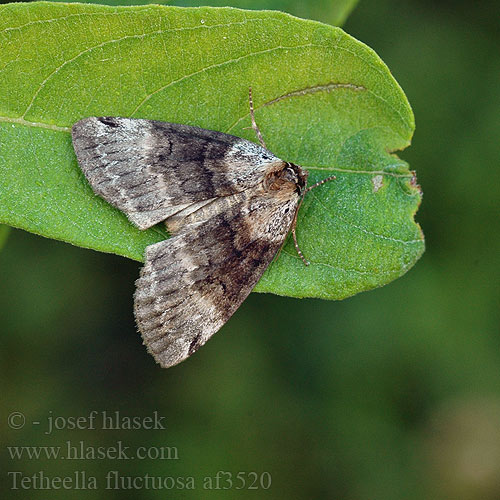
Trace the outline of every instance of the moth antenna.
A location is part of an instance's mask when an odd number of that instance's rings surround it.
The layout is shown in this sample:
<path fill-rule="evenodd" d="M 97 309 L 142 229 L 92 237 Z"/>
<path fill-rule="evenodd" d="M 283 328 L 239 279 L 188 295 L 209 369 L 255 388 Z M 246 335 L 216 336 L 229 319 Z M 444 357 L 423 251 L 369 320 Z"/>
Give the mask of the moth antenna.
<path fill-rule="evenodd" d="M 310 263 L 304 256 L 298 244 L 296 234 L 296 230 L 294 226 L 292 229 L 292 234 L 295 248 L 299 256 L 305 265 L 309 267 Z"/>
<path fill-rule="evenodd" d="M 294 242 L 294 245 L 297 252 L 299 256 L 305 265 L 309 267 L 310 263 L 304 256 L 298 244 L 296 233 L 296 227 L 299 210 L 301 206 L 304 199 L 303 195 L 299 203 L 295 212 L 294 218 L 292 222 L 292 228 L 291 230 Z"/>
<path fill-rule="evenodd" d="M 249 87 L 249 101 L 250 113 L 252 125 L 253 130 L 254 130 L 261 145 L 266 149 L 267 149 L 267 147 L 263 139 L 262 135 L 258 126 L 255 119 L 253 102 L 252 93 L 252 89 L 253 88 Z"/>
<path fill-rule="evenodd" d="M 304 256 L 298 244 L 296 233 L 296 228 L 298 213 L 304 199 L 305 194 L 306 194 L 313 189 L 329 181 L 336 179 L 336 175 L 332 175 L 316 183 L 304 190 L 302 198 L 296 210 L 294 218 L 292 224 L 292 230 L 291 228 L 295 248 L 299 256 L 305 265 L 309 267 L 310 263 Z"/>
<path fill-rule="evenodd" d="M 336 175 L 332 175 L 320 181 L 319 181 L 311 186 L 307 187 L 303 194 L 305 194 L 315 188 L 325 183 L 336 179 Z"/>

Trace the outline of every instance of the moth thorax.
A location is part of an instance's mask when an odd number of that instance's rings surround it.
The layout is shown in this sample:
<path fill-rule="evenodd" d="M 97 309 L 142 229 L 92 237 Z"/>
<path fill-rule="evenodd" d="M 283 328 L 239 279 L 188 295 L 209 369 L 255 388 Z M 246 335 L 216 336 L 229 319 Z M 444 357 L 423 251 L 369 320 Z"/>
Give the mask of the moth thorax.
<path fill-rule="evenodd" d="M 278 169 L 274 169 L 266 174 L 264 181 L 264 186 L 266 190 L 271 191 L 292 190 L 301 194 L 306 184 L 307 176 L 307 172 L 303 170 L 295 164 L 282 162 Z"/>

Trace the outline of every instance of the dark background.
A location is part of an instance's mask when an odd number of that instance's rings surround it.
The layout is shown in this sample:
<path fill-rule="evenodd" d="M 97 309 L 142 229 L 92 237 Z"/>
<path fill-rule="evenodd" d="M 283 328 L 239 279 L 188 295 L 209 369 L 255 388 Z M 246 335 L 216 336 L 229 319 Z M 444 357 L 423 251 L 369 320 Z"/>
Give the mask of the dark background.
<path fill-rule="evenodd" d="M 96 253 L 13 230 L 0 256 L 1 404 L 2 479 L 8 498 L 241 498 L 371 500 L 429 499 L 500 500 L 500 412 L 499 235 L 498 231 L 500 70 L 497 2 L 448 2 L 381 0 L 360 2 L 343 28 L 378 52 L 405 91 L 416 114 L 417 129 L 412 146 L 400 155 L 416 170 L 425 195 L 417 218 L 426 236 L 427 252 L 408 274 L 385 287 L 339 302 L 289 299 L 253 293 L 222 331 L 186 363 L 162 371 L 147 354 L 133 323 L 132 296 L 140 264 L 118 257 Z M 5 446 L 64 446 L 67 440 L 87 446 L 164 446 L 177 447 L 178 460 L 12 460 Z M 88 416 L 92 410 L 131 416 L 163 415 L 166 430 L 61 430 L 45 435 L 48 416 Z M 30 475 L 42 470 L 48 477 L 71 475 L 77 470 L 99 478 L 99 491 L 11 490 L 10 470 Z M 197 489 L 153 490 L 103 490 L 103 478 L 110 469 L 129 476 L 194 476 Z M 270 490 L 202 490 L 203 479 L 220 471 L 270 473 L 273 481 Z M 27 422 L 22 430 L 9 429 L 6 419 L 13 412 L 23 412 Z M 285 1 L 267 6 L 286 9 Z"/>

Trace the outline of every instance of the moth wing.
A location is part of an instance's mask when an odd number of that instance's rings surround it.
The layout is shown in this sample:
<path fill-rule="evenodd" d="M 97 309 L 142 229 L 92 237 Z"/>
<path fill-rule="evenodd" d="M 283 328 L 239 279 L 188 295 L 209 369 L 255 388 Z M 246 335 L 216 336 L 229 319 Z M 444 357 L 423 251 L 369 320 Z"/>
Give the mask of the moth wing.
<path fill-rule="evenodd" d="M 137 282 L 134 304 L 136 320 L 145 344 L 161 367 L 168 367 L 179 363 L 192 354 L 222 327 L 249 294 L 282 245 L 290 229 L 298 202 L 298 195 L 293 194 L 290 198 L 285 200 L 263 195 L 261 188 L 240 193 L 229 198 L 216 200 L 212 206 L 213 216 L 202 222 L 196 222 L 185 225 L 177 235 L 167 240 L 147 247 L 145 265 Z"/>
<path fill-rule="evenodd" d="M 112 117 L 90 117 L 77 122 L 72 129 L 73 146 L 80 166 L 95 193 L 127 215 L 129 219 L 141 229 L 145 229 L 193 205 L 200 206 L 206 201 L 233 194 L 257 185 L 269 167 L 280 160 L 267 150 L 249 141 L 219 132 L 189 126 L 149 120 Z"/>

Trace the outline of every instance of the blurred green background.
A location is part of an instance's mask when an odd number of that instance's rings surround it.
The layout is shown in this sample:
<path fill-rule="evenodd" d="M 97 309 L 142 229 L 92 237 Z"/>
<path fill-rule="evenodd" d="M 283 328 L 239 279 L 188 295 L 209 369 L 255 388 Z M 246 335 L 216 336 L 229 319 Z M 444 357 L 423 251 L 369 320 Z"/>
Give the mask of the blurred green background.
<path fill-rule="evenodd" d="M 499 236 L 498 230 L 500 103 L 499 10 L 497 2 L 434 2 L 422 0 L 361 1 L 346 20 L 344 30 L 372 47 L 385 61 L 408 96 L 416 115 L 417 129 L 412 146 L 400 155 L 416 170 L 425 197 L 417 217 L 426 235 L 427 251 L 411 272 L 388 286 L 339 302 L 289 299 L 253 293 L 226 326 L 194 357 L 173 369 L 161 370 L 146 352 L 134 327 L 132 296 L 140 265 L 115 256 L 100 254 L 12 230 L 0 255 L 1 399 L 2 484 L 5 498 L 248 498 L 366 500 L 419 499 L 500 500 L 500 421 Z M 96 447 L 123 446 L 176 447 L 179 459 L 108 460 L 12 459 L 6 446 L 66 446 L 66 442 Z M 58 430 L 46 434 L 48 417 L 88 416 L 92 410 L 131 416 L 162 415 L 165 430 Z M 98 478 L 100 490 L 11 490 L 13 479 L 10 470 L 30 475 L 42 470 L 47 477 L 64 476 L 80 471 Z M 104 475 L 112 469 L 125 476 L 195 477 L 196 489 L 154 489 L 104 490 Z M 277 8 L 330 23 L 339 18 L 331 1 L 300 2 L 283 0 L 253 3 L 255 7 Z M 271 489 L 203 489 L 203 478 L 219 472 L 245 473 L 246 488 L 254 481 L 251 472 L 271 474 Z M 27 420 L 23 429 L 10 428 L 6 417 L 20 411 Z"/>

